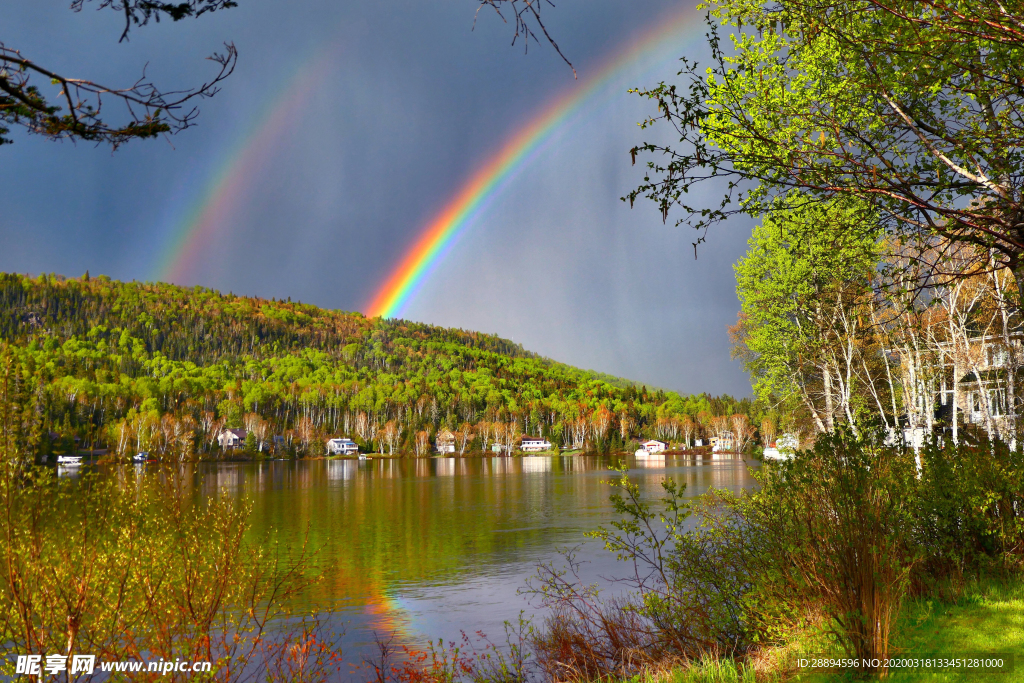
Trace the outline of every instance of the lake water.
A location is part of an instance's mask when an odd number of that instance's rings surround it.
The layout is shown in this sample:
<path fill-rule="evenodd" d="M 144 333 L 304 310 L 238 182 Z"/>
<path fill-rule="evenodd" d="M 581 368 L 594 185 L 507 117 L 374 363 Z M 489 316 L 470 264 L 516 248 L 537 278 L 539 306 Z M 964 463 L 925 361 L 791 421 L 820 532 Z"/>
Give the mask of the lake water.
<path fill-rule="evenodd" d="M 461 631 L 482 631 L 495 640 L 503 638 L 503 621 L 516 621 L 521 610 L 534 615 L 537 605 L 517 593 L 540 561 L 559 560 L 558 548 L 585 543 L 579 552 L 588 580 L 625 573 L 626 568 L 596 542 L 585 542 L 584 533 L 613 520 L 608 479 L 615 476 L 608 468 L 620 459 L 610 455 L 509 458 L 462 458 L 282 461 L 255 463 L 203 463 L 195 468 L 196 495 L 213 495 L 218 489 L 253 501 L 253 534 L 274 533 L 283 543 L 295 545 L 306 533 L 312 546 L 320 549 L 319 563 L 330 568 L 309 598 L 310 604 L 332 613 L 332 623 L 345 626 L 345 660 L 358 662 L 369 650 L 375 634 L 419 646 L 429 639 L 457 640 Z M 712 487 L 738 490 L 755 485 L 749 469 L 758 465 L 734 459 L 637 459 L 623 456 L 632 476 L 646 494 L 658 496 L 666 476 L 687 483 L 687 496 L 700 495 Z"/>

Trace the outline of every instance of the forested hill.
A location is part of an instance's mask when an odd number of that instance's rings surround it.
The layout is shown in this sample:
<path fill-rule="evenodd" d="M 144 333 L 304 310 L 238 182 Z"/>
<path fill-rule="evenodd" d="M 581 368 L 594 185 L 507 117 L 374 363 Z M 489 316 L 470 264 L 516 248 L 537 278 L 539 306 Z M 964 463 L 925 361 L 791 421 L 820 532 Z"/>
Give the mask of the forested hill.
<path fill-rule="evenodd" d="M 224 427 L 246 428 L 249 448 L 261 451 L 275 446 L 292 454 L 321 454 L 326 437 L 349 436 L 374 449 L 424 454 L 428 440 L 443 428 L 467 434 L 467 452 L 520 433 L 542 435 L 559 444 L 598 449 L 616 448 L 643 436 L 681 437 L 687 422 L 748 411 L 748 402 L 651 390 L 614 378 L 544 359 L 500 337 L 397 320 L 368 319 L 357 313 L 332 311 L 305 304 L 221 294 L 203 287 L 186 288 L 160 283 L 121 283 L 105 277 L 70 279 L 49 275 L 0 274 L 0 334 L 21 395 L 41 417 L 39 451 L 70 449 L 75 441 L 122 454 L 148 450 L 179 458 L 218 453 L 217 436 Z"/>

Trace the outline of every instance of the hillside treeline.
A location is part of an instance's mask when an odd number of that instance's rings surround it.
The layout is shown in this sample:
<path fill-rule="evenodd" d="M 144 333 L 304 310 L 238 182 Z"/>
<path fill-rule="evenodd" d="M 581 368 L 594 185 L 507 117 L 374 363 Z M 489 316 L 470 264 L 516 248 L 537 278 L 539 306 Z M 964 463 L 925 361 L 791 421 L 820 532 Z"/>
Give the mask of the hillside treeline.
<path fill-rule="evenodd" d="M 5 364 L 24 406 L 38 415 L 39 433 L 31 438 L 40 454 L 83 448 L 103 449 L 122 456 L 145 451 L 177 459 L 217 456 L 222 449 L 217 437 L 227 428 L 245 428 L 247 450 L 293 455 L 322 455 L 325 439 L 347 435 L 366 449 L 397 454 L 427 455 L 439 430 L 455 433 L 462 453 L 514 444 L 521 435 L 543 436 L 556 445 L 595 451 L 614 450 L 652 436 L 686 445 L 701 437 L 734 429 L 750 439 L 749 401 L 655 390 L 542 358 L 496 336 L 396 320 L 368 319 L 358 313 L 331 311 L 302 303 L 226 295 L 202 287 L 186 288 L 160 283 L 123 283 L 86 274 L 80 279 L 0 273 L 0 338 L 4 343 Z"/>

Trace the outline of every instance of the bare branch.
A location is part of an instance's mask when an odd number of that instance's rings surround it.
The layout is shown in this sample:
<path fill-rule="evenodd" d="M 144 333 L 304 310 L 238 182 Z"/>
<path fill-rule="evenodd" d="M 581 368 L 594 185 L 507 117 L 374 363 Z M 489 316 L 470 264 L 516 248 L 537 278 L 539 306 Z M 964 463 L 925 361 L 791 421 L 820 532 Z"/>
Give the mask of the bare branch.
<path fill-rule="evenodd" d="M 52 71 L 25 57 L 19 51 L 0 44 L 0 121 L 21 126 L 36 134 L 55 140 L 78 139 L 110 144 L 114 149 L 131 139 L 153 137 L 162 133 L 176 133 L 189 127 L 199 111 L 190 101 L 214 96 L 219 90 L 219 84 L 232 73 L 237 62 L 237 50 L 233 44 L 225 43 L 225 52 L 212 54 L 208 59 L 218 65 L 218 71 L 212 79 L 192 89 L 175 91 L 160 91 L 146 76 L 145 71 L 133 85 L 125 88 L 112 88 L 89 80 L 67 77 Z M 53 104 L 41 93 L 33 78 L 49 80 L 50 85 L 60 85 L 58 96 L 64 103 L 64 107 Z M 103 108 L 105 99 L 120 103 L 124 111 L 117 123 L 109 123 Z M 0 127 L 0 144 L 11 141 L 3 137 L 8 130 Z"/>

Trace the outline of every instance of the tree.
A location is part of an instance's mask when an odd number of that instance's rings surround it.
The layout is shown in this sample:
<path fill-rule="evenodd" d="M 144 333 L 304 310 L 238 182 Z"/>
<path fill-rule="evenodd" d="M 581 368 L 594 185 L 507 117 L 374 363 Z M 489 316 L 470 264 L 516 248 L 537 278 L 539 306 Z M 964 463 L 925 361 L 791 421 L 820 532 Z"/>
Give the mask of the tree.
<path fill-rule="evenodd" d="M 189 127 L 199 113 L 194 102 L 217 94 L 220 83 L 234 71 L 238 52 L 232 43 L 225 43 L 225 52 L 212 54 L 208 59 L 220 67 L 212 79 L 193 88 L 182 90 L 163 90 L 147 79 L 145 71 L 133 85 L 118 88 L 106 86 L 90 80 L 57 73 L 0 40 L 0 145 L 10 143 L 9 126 L 16 125 L 53 140 L 82 140 L 109 144 L 115 149 L 131 139 L 150 138 L 165 133 L 176 133 Z M 108 9 L 123 14 L 125 22 L 120 41 L 127 41 L 131 29 L 166 18 L 175 21 L 237 6 L 235 0 L 187 0 L 176 2 L 162 2 L 151 0 L 96 0 L 100 9 Z M 53 101 L 44 96 L 38 86 L 41 82 L 59 85 L 61 90 Z M 121 113 L 110 118 L 104 106 L 119 105 Z M 72 0 L 71 9 L 79 12 L 89 0 Z"/>
<path fill-rule="evenodd" d="M 666 219 L 673 207 L 683 210 L 677 224 L 688 223 L 699 230 L 695 250 L 710 226 L 740 212 L 755 216 L 781 208 L 779 197 L 816 202 L 851 196 L 873 207 L 881 224 L 896 238 L 897 246 L 941 236 L 947 245 L 972 244 L 1015 273 L 1018 288 L 1024 292 L 1024 30 L 1024 11 L 1019 3 L 954 3 L 943 0 L 779 0 L 775 2 L 712 0 L 708 17 L 712 64 L 709 70 L 684 59 L 685 87 L 663 84 L 641 93 L 657 102 L 659 114 L 643 124 L 669 123 L 679 135 L 678 145 L 645 144 L 631 150 L 663 156 L 649 163 L 645 182 L 627 196 L 631 203 L 640 196 L 655 200 Z M 689 203 L 688 192 L 694 185 L 716 178 L 729 183 L 719 206 L 709 209 Z M 719 24 L 733 30 L 730 50 L 720 45 Z M 942 271 L 942 253 L 921 251 L 937 257 L 931 266 Z"/>
<path fill-rule="evenodd" d="M 815 205 L 772 211 L 754 231 L 747 254 L 736 264 L 737 290 L 742 309 L 737 338 L 744 364 L 752 376 L 755 394 L 765 405 L 784 404 L 791 408 L 802 403 L 819 432 L 833 432 L 836 417 L 854 424 L 858 387 L 868 367 L 863 353 L 865 344 L 870 342 L 870 332 L 862 322 L 872 294 L 871 281 L 879 257 L 871 210 L 847 199 L 822 206 Z"/>

